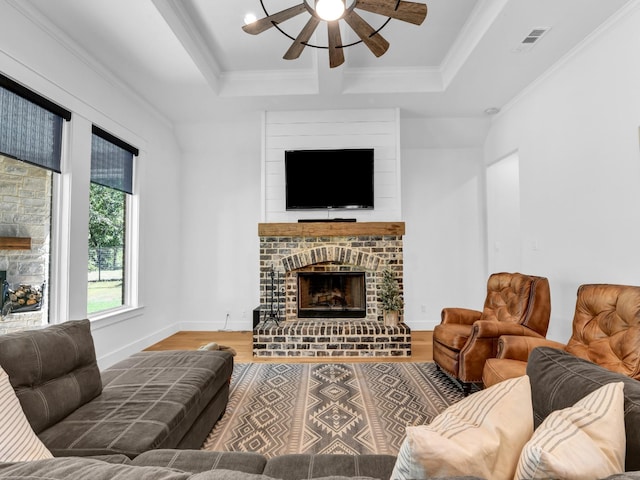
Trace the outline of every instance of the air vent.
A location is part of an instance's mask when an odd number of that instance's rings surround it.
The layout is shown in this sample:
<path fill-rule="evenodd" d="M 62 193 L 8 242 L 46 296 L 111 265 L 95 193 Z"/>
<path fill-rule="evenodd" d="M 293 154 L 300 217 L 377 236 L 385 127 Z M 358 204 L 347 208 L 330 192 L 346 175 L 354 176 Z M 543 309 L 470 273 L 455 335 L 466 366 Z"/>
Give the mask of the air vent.
<path fill-rule="evenodd" d="M 515 52 L 520 53 L 526 52 L 532 49 L 535 44 L 550 30 L 550 27 L 538 27 L 531 30 L 514 50 Z"/>

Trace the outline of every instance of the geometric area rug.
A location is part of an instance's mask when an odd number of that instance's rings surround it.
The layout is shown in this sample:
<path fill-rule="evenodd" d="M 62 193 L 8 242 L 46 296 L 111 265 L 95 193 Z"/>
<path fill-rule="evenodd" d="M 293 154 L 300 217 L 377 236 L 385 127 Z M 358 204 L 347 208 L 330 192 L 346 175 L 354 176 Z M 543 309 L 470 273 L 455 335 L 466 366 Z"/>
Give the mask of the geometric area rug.
<path fill-rule="evenodd" d="M 213 429 L 201 449 L 216 451 L 247 451 L 258 452 L 269 458 L 279 455 L 293 453 L 380 454 L 396 455 L 405 436 L 405 426 L 430 423 L 438 413 L 465 397 L 460 387 L 431 363 L 329 363 L 323 364 L 301 363 L 235 363 L 231 383 L 229 401 L 224 415 Z"/>

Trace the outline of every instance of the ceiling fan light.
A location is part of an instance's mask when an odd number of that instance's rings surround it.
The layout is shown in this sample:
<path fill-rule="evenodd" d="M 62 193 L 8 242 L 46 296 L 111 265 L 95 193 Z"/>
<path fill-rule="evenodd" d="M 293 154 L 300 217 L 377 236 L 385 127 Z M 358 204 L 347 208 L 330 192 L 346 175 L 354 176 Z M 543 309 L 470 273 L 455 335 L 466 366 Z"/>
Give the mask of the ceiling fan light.
<path fill-rule="evenodd" d="M 255 14 L 251 13 L 247 13 L 244 17 L 244 24 L 247 25 L 248 25 L 257 21 L 257 18 Z"/>
<path fill-rule="evenodd" d="M 317 0 L 315 10 L 319 17 L 326 21 L 333 21 L 339 19 L 344 14 L 345 10 L 345 5 L 343 0 Z"/>

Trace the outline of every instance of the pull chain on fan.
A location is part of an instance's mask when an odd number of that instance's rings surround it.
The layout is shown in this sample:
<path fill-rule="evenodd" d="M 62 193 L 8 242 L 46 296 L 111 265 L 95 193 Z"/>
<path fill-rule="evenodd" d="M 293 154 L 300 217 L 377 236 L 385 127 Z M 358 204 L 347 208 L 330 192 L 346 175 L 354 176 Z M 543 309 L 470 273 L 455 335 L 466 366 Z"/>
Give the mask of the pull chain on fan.
<path fill-rule="evenodd" d="M 389 48 L 389 43 L 379 32 L 391 18 L 416 25 L 421 25 L 427 16 L 427 5 L 422 3 L 400 0 L 353 0 L 349 6 L 345 5 L 344 0 L 316 0 L 314 8 L 309 4 L 309 0 L 271 15 L 267 13 L 262 0 L 260 0 L 263 8 L 267 16 L 242 27 L 245 32 L 256 35 L 265 31 L 274 26 L 284 34 L 293 39 L 293 43 L 282 58 L 289 60 L 297 59 L 307 45 L 317 48 L 328 48 L 330 68 L 334 68 L 344 63 L 344 48 L 359 43 L 363 42 L 376 57 L 383 55 Z M 278 25 L 305 12 L 309 13 L 310 18 L 295 39 L 280 29 Z M 328 47 L 321 47 L 307 43 L 322 20 L 327 23 L 328 41 Z M 361 40 L 348 45 L 342 45 L 339 21 L 343 19 Z M 377 30 L 354 11 L 357 9 L 387 17 L 387 21 Z M 342 8 L 338 11 L 339 15 L 336 19 L 324 13 L 321 2 L 340 2 Z"/>

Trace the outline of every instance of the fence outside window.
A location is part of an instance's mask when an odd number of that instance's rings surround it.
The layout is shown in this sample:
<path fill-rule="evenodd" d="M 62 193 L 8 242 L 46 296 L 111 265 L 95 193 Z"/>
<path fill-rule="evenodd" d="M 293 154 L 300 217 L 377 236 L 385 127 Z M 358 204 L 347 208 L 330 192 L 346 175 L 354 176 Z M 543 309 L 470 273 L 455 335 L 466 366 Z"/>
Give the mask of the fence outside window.
<path fill-rule="evenodd" d="M 119 280 L 123 280 L 124 264 L 124 246 L 118 246 L 116 247 L 101 247 L 89 249 L 89 281 Z"/>

